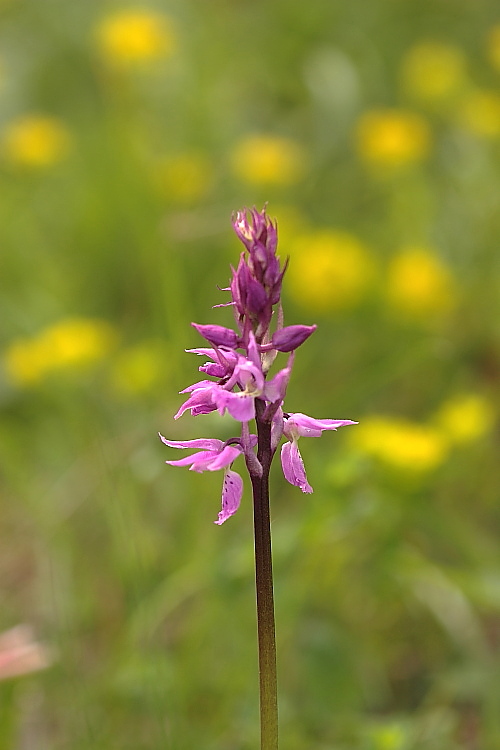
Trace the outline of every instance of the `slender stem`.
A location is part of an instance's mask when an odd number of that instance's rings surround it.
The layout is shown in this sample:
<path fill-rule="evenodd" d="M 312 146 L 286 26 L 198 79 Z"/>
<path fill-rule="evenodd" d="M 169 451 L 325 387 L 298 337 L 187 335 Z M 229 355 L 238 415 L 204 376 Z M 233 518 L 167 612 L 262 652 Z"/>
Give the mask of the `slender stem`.
<path fill-rule="evenodd" d="M 261 732 L 261 750 L 278 750 L 278 722 L 275 626 L 269 500 L 269 472 L 273 454 L 271 447 L 271 424 L 263 419 L 264 403 L 256 399 L 258 442 L 257 456 L 262 466 L 262 476 L 251 475 L 253 491 L 254 511 L 255 559 L 259 665 Z"/>

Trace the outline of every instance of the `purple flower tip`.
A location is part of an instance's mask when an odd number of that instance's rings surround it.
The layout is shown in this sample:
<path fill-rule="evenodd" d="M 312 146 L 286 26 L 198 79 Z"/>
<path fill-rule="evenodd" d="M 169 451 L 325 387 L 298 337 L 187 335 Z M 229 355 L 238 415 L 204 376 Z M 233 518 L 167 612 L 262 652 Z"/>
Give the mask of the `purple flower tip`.
<path fill-rule="evenodd" d="M 282 328 L 274 333 L 272 337 L 272 344 L 274 348 L 281 352 L 289 352 L 294 350 L 300 346 L 316 329 L 316 325 L 309 326 L 303 325 L 293 325 Z"/>
<path fill-rule="evenodd" d="M 222 346 L 234 349 L 238 347 L 240 342 L 238 336 L 235 331 L 218 325 L 203 325 L 192 323 L 192 326 L 207 340 L 215 346 Z"/>

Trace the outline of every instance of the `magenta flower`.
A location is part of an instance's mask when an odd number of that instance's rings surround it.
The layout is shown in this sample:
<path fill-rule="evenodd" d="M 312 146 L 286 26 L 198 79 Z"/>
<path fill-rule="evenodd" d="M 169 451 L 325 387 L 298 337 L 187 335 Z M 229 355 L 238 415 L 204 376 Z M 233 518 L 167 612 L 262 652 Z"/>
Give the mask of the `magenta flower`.
<path fill-rule="evenodd" d="M 209 358 L 198 370 L 207 377 L 180 391 L 189 395 L 175 415 L 175 420 L 188 410 L 194 417 L 217 411 L 222 415 L 227 413 L 240 424 L 241 435 L 225 442 L 211 438 L 185 441 L 169 441 L 160 435 L 161 440 L 170 448 L 195 448 L 195 453 L 180 459 L 165 462 L 171 465 L 185 467 L 197 472 L 223 470 L 222 508 L 215 523 L 221 525 L 238 510 L 243 492 L 243 480 L 231 467 L 236 457 L 243 454 L 252 485 L 254 516 L 255 561 L 259 654 L 261 724 L 261 748 L 278 748 L 278 710 L 269 495 L 269 476 L 271 464 L 282 437 L 287 438 L 281 450 L 281 463 L 286 480 L 306 493 L 311 493 L 298 444 L 299 437 L 319 437 L 324 430 L 335 430 L 340 426 L 356 424 L 353 420 L 314 419 L 301 413 L 286 413 L 283 405 L 296 351 L 317 330 L 315 325 L 296 324 L 284 326 L 281 289 L 287 263 L 282 264 L 277 254 L 277 226 L 265 213 L 254 209 L 237 212 L 233 219 L 233 227 L 244 248 L 236 268 L 231 267 L 231 278 L 224 290 L 230 293 L 231 301 L 213 306 L 218 308 L 231 307 L 235 318 L 234 328 L 213 324 L 191 324 L 211 346 L 187 350 Z M 287 364 L 272 375 L 270 371 L 276 358 L 288 352 Z M 254 419 L 257 435 L 250 434 L 249 423 Z"/>
<path fill-rule="evenodd" d="M 284 476 L 289 483 L 300 488 L 305 493 L 312 493 L 313 489 L 308 482 L 301 454 L 298 445 L 298 438 L 303 437 L 320 437 L 324 430 L 336 430 L 338 427 L 358 423 L 350 420 L 315 419 L 301 413 L 283 414 L 283 434 L 289 439 L 281 448 L 281 460 Z"/>
<path fill-rule="evenodd" d="M 177 448 L 200 448 L 200 451 L 184 458 L 172 461 L 166 461 L 166 463 L 175 466 L 189 466 L 190 470 L 198 472 L 225 470 L 223 483 L 222 500 L 222 509 L 218 515 L 218 519 L 214 522 L 219 526 L 238 510 L 243 492 L 243 481 L 240 475 L 228 468 L 232 463 L 245 449 L 236 438 L 234 444 L 229 444 L 217 439 L 198 439 L 186 441 L 171 441 L 158 434 L 163 443 L 170 447 Z M 249 447 L 253 448 L 257 442 L 257 435 L 250 435 L 247 442 Z"/>
<path fill-rule="evenodd" d="M 323 430 L 334 430 L 341 426 L 356 423 L 350 420 L 316 420 L 300 413 L 287 414 L 282 410 L 296 350 L 316 331 L 316 326 L 300 324 L 284 326 L 280 300 L 282 281 L 286 268 L 277 255 L 277 228 L 264 211 L 237 212 L 232 224 L 245 249 L 226 289 L 231 295 L 231 302 L 236 322 L 235 329 L 216 324 L 191 324 L 210 346 L 187 350 L 209 359 L 198 368 L 205 378 L 180 391 L 188 396 L 174 416 L 176 420 L 188 410 L 194 417 L 217 411 L 221 416 L 227 413 L 241 425 L 241 437 L 225 443 L 214 438 L 181 442 L 162 439 L 167 446 L 178 448 L 199 448 L 198 452 L 176 461 L 166 461 L 171 465 L 186 466 L 195 471 L 225 469 L 222 512 L 217 523 L 221 523 L 236 511 L 242 495 L 242 479 L 228 467 L 239 454 L 243 453 L 252 481 L 263 474 L 263 460 L 267 471 L 282 436 L 287 439 L 281 450 L 282 467 L 286 480 L 306 493 L 311 492 L 298 446 L 300 436 L 320 436 Z M 261 428 L 259 435 L 267 434 L 269 444 L 255 452 L 256 436 L 250 440 L 248 423 L 254 419 Z M 279 353 L 289 353 L 287 365 L 271 375 L 269 371 Z"/>

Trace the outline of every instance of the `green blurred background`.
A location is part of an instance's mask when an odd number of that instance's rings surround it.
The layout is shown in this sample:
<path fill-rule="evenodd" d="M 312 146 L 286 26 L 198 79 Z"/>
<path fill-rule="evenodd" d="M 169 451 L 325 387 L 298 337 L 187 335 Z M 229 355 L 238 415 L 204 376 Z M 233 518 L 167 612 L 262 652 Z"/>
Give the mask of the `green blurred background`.
<path fill-rule="evenodd" d="M 51 652 L 51 668 L 0 683 L 0 749 L 252 750 L 259 739 L 251 505 L 247 487 L 240 512 L 220 528 L 212 523 L 219 509 L 221 475 L 194 475 L 162 463 L 176 456 L 157 441 L 157 430 L 172 439 L 229 436 L 232 423 L 212 415 L 171 420 L 182 399 L 177 392 L 197 379 L 200 361 L 183 351 L 201 343 L 190 322 L 231 324 L 231 310 L 210 308 L 227 300 L 224 287 L 240 250 L 229 221 L 233 210 L 266 202 L 279 223 L 281 257 L 291 256 L 283 294 L 287 323 L 319 324 L 297 357 L 286 408 L 320 417 L 360 420 L 358 425 L 301 445 L 314 495 L 304 496 L 273 469 L 272 496 L 282 747 L 287 750 L 497 750 L 500 746 L 500 603 L 498 381 L 500 372 L 499 271 L 500 16 L 497 0 L 210 0 L 136 1 L 1 0 L 0 5 L 0 410 L 0 631 L 27 622 Z"/>

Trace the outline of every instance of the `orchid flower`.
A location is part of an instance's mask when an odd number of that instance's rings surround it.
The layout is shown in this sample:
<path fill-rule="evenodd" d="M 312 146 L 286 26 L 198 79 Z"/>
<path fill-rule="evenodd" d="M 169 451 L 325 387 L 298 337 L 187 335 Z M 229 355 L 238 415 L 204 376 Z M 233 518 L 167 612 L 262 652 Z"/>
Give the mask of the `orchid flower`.
<path fill-rule="evenodd" d="M 242 438 L 229 444 L 213 439 L 180 442 L 162 439 L 167 446 L 179 448 L 201 448 L 200 452 L 179 460 L 166 462 L 178 466 L 187 466 L 195 472 L 225 468 L 228 478 L 223 503 L 233 510 L 225 514 L 223 520 L 233 515 L 240 502 L 242 491 L 242 479 L 227 467 L 239 453 L 244 453 L 250 476 L 263 473 L 261 463 L 253 451 L 257 438 L 251 443 L 242 437 L 248 433 L 248 423 L 255 419 L 271 423 L 271 458 L 283 434 L 287 441 L 281 448 L 281 464 L 286 480 L 306 493 L 312 493 L 298 445 L 300 436 L 318 437 L 325 430 L 335 430 L 340 426 L 355 424 L 352 420 L 314 419 L 300 413 L 283 413 L 283 403 L 292 369 L 296 349 L 303 344 L 316 329 L 315 325 L 297 325 L 283 326 L 280 300 L 281 288 L 286 265 L 281 266 L 277 254 L 277 229 L 264 212 L 253 209 L 249 218 L 246 211 L 238 212 L 232 224 L 245 249 L 226 289 L 231 293 L 231 303 L 236 321 L 236 330 L 216 324 L 191 324 L 210 346 L 186 350 L 209 359 L 198 368 L 206 377 L 180 391 L 188 397 L 173 416 L 176 420 L 188 410 L 193 417 L 217 411 L 221 415 L 227 413 L 241 425 Z M 268 378 L 268 371 L 279 352 L 289 353 L 287 365 Z M 279 305 L 275 330 L 270 331 L 275 305 Z"/>
<path fill-rule="evenodd" d="M 214 523 L 220 525 L 236 512 L 239 507 L 243 491 L 243 481 L 240 475 L 229 468 L 232 463 L 244 450 L 243 446 L 237 442 L 229 444 L 217 439 L 199 439 L 184 441 L 171 441 L 158 434 L 163 443 L 170 447 L 177 448 L 200 448 L 200 451 L 184 458 L 172 461 L 166 461 L 167 464 L 178 466 L 189 466 L 190 470 L 198 472 L 213 471 L 224 469 L 224 475 L 222 497 L 222 509 L 218 515 L 218 519 Z M 253 448 L 257 442 L 257 435 L 249 435 L 248 445 Z"/>
<path fill-rule="evenodd" d="M 220 526 L 238 510 L 243 492 L 243 479 L 230 466 L 240 454 L 244 456 L 253 491 L 261 714 L 261 750 L 278 750 L 276 658 L 269 501 L 269 474 L 272 461 L 282 436 L 287 439 L 281 450 L 281 463 L 286 480 L 306 493 L 312 493 L 298 446 L 299 437 L 318 437 L 325 431 L 357 423 L 351 420 L 316 419 L 300 413 L 286 413 L 283 406 L 296 350 L 317 330 L 315 325 L 283 325 L 281 290 L 287 263 L 281 264 L 277 252 L 277 226 L 267 217 L 265 209 L 260 212 L 256 208 L 238 212 L 233 219 L 233 228 L 244 246 L 236 269 L 231 266 L 231 278 L 224 290 L 230 293 L 231 301 L 214 307 L 231 307 L 235 318 L 235 329 L 215 324 L 191 324 L 211 346 L 187 350 L 210 359 L 198 368 L 207 377 L 180 391 L 188 396 L 175 415 L 176 420 L 188 410 L 194 417 L 217 411 L 221 416 L 227 412 L 240 426 L 241 436 L 224 442 L 215 438 L 175 441 L 159 436 L 167 447 L 195 449 L 194 453 L 181 459 L 166 461 L 171 465 L 185 467 L 197 472 L 224 470 L 221 510 L 215 523 Z M 269 371 L 279 353 L 289 354 L 285 367 L 268 377 Z M 249 423 L 255 420 L 257 435 L 250 434 Z"/>
<path fill-rule="evenodd" d="M 312 493 L 313 489 L 308 482 L 301 454 L 298 445 L 298 438 L 303 437 L 320 437 L 324 430 L 336 430 L 338 427 L 357 423 L 351 420 L 316 419 L 300 413 L 283 414 L 283 433 L 289 440 L 283 444 L 281 451 L 281 460 L 283 472 L 286 480 L 291 484 L 298 487 L 305 493 Z"/>

